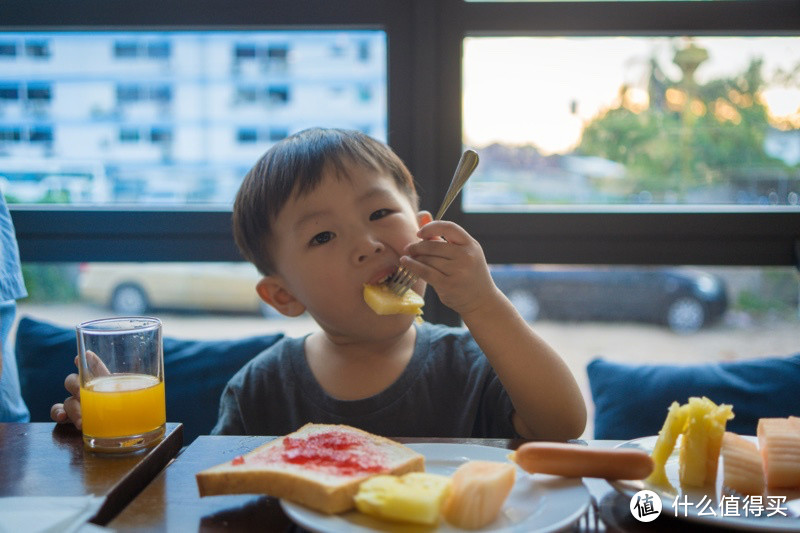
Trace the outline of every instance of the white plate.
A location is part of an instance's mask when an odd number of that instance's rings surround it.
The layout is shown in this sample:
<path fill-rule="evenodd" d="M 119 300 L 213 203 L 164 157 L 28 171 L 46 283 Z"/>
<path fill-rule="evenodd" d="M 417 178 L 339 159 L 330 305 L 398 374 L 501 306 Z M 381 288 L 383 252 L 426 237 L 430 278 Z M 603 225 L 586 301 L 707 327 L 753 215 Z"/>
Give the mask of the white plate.
<path fill-rule="evenodd" d="M 537 531 L 554 531 L 565 527 L 576 521 L 586 510 L 590 501 L 590 494 L 580 479 L 571 479 L 537 474 L 530 475 L 518 468 L 516 482 L 497 519 L 480 531 L 528 532 Z M 434 529 L 379 520 L 355 511 L 337 515 L 328 515 L 316 512 L 300 505 L 281 500 L 281 506 L 288 516 L 301 527 L 321 533 L 342 533 L 379 531 L 392 532 L 448 532 L 463 531 L 444 523 Z M 450 475 L 463 463 L 469 460 L 507 461 L 508 450 L 500 448 L 466 444 L 420 443 L 407 445 L 424 455 L 426 471 L 432 473 Z"/>
<path fill-rule="evenodd" d="M 666 474 L 674 490 L 668 489 L 640 481 L 615 481 L 609 482 L 620 492 L 630 497 L 643 488 L 657 493 L 662 501 L 662 512 L 683 519 L 707 525 L 732 529 L 743 529 L 753 531 L 800 531 L 800 518 L 792 517 L 791 511 L 787 510 L 785 503 L 780 504 L 786 516 L 777 515 L 769 517 L 765 515 L 773 513 L 775 504 L 769 504 L 768 496 L 785 496 L 787 501 L 800 497 L 800 491 L 784 489 L 770 489 L 761 500 L 765 509 L 760 517 L 740 509 L 739 516 L 735 516 L 735 512 L 719 505 L 723 494 L 727 494 L 722 487 L 723 470 L 722 457 L 718 466 L 717 482 L 715 487 L 697 488 L 690 487 L 682 488 L 679 481 L 679 464 L 678 453 L 681 437 L 679 437 L 674 450 L 666 464 Z M 650 436 L 623 443 L 618 447 L 635 448 L 651 453 L 657 440 L 657 436 Z M 680 502 L 688 501 L 689 505 L 673 506 L 677 496 Z M 704 509 L 700 504 L 710 500 L 711 504 Z M 748 436 L 744 438 L 757 442 L 756 437 Z M 733 495 L 740 503 L 742 496 Z M 716 513 L 711 515 L 711 508 Z M 766 509 L 771 505 L 771 510 Z"/>

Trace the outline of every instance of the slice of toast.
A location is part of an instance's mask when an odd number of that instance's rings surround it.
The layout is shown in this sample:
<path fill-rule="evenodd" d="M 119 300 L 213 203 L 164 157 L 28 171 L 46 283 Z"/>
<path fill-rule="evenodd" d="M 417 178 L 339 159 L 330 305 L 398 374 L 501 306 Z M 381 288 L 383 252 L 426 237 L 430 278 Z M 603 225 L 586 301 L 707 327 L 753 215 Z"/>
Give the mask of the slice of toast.
<path fill-rule="evenodd" d="M 301 504 L 318 511 L 331 514 L 346 511 L 354 507 L 354 497 L 363 481 L 377 474 L 402 474 L 414 471 L 424 471 L 424 456 L 397 442 L 345 425 L 306 424 L 295 432 L 276 439 L 232 460 L 197 473 L 196 478 L 200 496 L 248 493 L 266 494 Z"/>

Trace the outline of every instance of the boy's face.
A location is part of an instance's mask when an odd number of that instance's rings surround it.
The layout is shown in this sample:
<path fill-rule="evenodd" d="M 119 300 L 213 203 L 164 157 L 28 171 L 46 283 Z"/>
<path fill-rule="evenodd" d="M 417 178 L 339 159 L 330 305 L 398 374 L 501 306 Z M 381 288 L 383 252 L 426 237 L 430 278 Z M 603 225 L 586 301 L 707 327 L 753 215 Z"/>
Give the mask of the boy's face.
<path fill-rule="evenodd" d="M 273 226 L 271 255 L 274 259 L 275 273 L 263 279 L 258 288 L 260 296 L 284 314 L 295 316 L 307 310 L 327 333 L 336 335 L 378 339 L 407 330 L 414 317 L 409 315 L 378 316 L 365 304 L 363 297 L 363 285 L 378 283 L 394 272 L 406 245 L 419 240 L 416 234 L 421 224 L 430 221 L 430 214 L 423 212 L 418 215 L 388 173 L 352 164 L 346 166 L 347 177 L 340 178 L 327 169 L 320 184 L 310 193 L 301 197 L 293 196 L 278 215 Z M 414 288 L 421 294 L 425 291 L 425 283 L 420 280 Z"/>

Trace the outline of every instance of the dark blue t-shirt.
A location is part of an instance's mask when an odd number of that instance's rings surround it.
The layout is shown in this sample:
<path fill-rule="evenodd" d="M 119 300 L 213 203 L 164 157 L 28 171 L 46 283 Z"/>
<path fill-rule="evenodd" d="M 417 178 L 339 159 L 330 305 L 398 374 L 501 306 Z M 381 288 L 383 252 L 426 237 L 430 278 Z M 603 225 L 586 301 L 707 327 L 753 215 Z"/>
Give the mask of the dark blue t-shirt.
<path fill-rule="evenodd" d="M 287 338 L 277 343 L 254 358 L 231 379 L 222 394 L 218 420 L 212 434 L 247 435 L 282 435 L 292 432 L 308 422 L 351 425 L 387 437 L 516 438 L 511 419 L 513 404 L 485 356 L 467 330 L 423 323 L 417 326 L 417 336 L 413 355 L 404 371 L 396 381 L 383 391 L 371 397 L 358 400 L 339 400 L 328 395 L 315 379 L 305 357 L 304 338 Z"/>

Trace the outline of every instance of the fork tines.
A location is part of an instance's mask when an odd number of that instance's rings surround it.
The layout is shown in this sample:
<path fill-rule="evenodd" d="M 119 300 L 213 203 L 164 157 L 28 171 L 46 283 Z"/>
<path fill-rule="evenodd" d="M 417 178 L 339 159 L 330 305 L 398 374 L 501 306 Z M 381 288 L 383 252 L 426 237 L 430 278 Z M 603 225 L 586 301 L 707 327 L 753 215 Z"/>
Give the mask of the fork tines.
<path fill-rule="evenodd" d="M 387 285 L 390 291 L 399 296 L 404 295 L 413 283 L 417 280 L 417 276 L 401 266 L 398 269 L 387 282 Z"/>

